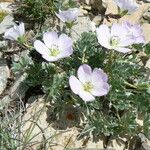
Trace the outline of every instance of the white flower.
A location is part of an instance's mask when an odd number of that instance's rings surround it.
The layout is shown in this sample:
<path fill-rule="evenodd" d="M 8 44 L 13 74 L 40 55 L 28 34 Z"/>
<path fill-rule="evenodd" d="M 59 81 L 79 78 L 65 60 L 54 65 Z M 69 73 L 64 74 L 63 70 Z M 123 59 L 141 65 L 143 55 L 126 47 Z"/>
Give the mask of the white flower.
<path fill-rule="evenodd" d="M 62 58 L 69 57 L 73 52 L 73 51 L 72 47 L 73 43 L 72 39 L 65 34 L 61 34 L 58 38 L 58 34 L 55 32 L 47 32 L 43 34 L 43 39 L 44 43 L 39 40 L 37 40 L 34 42 L 34 46 L 36 50 L 36 51 L 40 53 L 44 59 L 50 62 L 53 62 L 58 60 Z"/>
<path fill-rule="evenodd" d="M 128 13 L 132 13 L 136 11 L 138 8 L 139 7 L 137 3 L 133 0 L 114 0 L 119 8 L 123 11 L 128 11 Z"/>
<path fill-rule="evenodd" d="M 122 26 L 126 28 L 127 32 L 127 37 L 133 38 L 135 44 L 136 42 L 137 44 L 140 43 L 145 43 L 145 40 L 142 28 L 141 27 L 139 24 L 132 24 L 126 21 L 127 22 L 123 22 L 122 25 Z"/>
<path fill-rule="evenodd" d="M 56 13 L 56 16 L 63 22 L 68 22 L 69 23 L 75 21 L 76 19 L 79 15 L 79 9 L 77 8 L 70 8 L 70 9 L 63 11 L 59 10 L 59 13 Z"/>
<path fill-rule="evenodd" d="M 92 71 L 91 67 L 88 65 L 84 64 L 80 66 L 77 72 L 78 78 L 78 80 L 74 75 L 70 76 L 69 81 L 70 86 L 72 91 L 76 94 L 80 96 L 84 101 L 91 101 L 95 100 L 95 96 L 103 96 L 108 94 L 109 90 L 109 84 L 107 83 L 108 79 L 107 74 L 101 69 L 96 68 Z"/>
<path fill-rule="evenodd" d="M 5 32 L 4 37 L 6 39 L 14 40 L 18 40 L 20 37 L 20 39 L 24 36 L 25 32 L 25 30 L 24 23 L 20 23 L 19 27 L 18 25 L 13 25 L 15 26 L 9 29 Z"/>
<path fill-rule="evenodd" d="M 131 49 L 127 48 L 127 46 L 132 45 L 134 43 L 134 39 L 130 37 L 128 37 L 126 36 L 128 31 L 127 30 L 126 28 L 121 25 L 117 24 L 113 24 L 111 28 L 110 28 L 106 25 L 100 25 L 96 30 L 98 41 L 102 46 L 108 49 L 113 49 L 120 52 L 125 53 L 127 53 L 131 51 Z"/>

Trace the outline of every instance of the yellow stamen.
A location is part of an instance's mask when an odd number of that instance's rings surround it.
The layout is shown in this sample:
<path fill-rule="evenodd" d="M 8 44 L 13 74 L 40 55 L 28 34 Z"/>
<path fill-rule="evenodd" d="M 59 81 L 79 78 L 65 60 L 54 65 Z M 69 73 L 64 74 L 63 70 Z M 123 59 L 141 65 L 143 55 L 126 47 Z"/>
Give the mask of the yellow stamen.
<path fill-rule="evenodd" d="M 93 86 L 91 82 L 86 82 L 83 86 L 84 91 L 88 92 L 92 92 L 91 91 L 93 88 Z"/>
<path fill-rule="evenodd" d="M 50 55 L 55 57 L 59 55 L 60 53 L 60 51 L 59 50 L 55 48 L 51 48 L 50 51 Z"/>

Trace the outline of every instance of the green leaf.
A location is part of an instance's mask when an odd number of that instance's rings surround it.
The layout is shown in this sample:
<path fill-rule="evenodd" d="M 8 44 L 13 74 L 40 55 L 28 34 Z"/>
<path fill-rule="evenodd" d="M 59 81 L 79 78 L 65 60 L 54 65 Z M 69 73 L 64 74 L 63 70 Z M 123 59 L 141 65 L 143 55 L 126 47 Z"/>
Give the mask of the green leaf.
<path fill-rule="evenodd" d="M 145 49 L 145 53 L 148 55 L 150 55 L 150 41 L 147 45 L 146 43 Z"/>

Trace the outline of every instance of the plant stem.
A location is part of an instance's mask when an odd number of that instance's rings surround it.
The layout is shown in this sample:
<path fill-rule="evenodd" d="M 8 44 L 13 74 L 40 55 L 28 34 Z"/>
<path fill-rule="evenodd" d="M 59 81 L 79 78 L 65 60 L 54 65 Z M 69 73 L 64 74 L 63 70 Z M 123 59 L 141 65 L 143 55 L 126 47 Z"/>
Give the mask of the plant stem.
<path fill-rule="evenodd" d="M 83 51 L 82 62 L 82 63 L 86 63 L 87 62 L 85 57 L 86 55 L 85 54 L 86 50 L 86 46 Z"/>
<path fill-rule="evenodd" d="M 128 86 L 132 88 L 137 89 L 138 87 L 125 81 L 124 83 Z"/>

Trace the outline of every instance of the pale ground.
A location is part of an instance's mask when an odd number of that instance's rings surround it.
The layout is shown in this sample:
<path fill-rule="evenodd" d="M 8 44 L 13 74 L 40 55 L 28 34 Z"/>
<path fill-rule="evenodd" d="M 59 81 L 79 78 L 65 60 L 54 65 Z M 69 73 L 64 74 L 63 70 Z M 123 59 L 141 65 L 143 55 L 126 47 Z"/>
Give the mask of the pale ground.
<path fill-rule="evenodd" d="M 14 0 L 0 0 L 0 2 L 14 2 Z"/>
<path fill-rule="evenodd" d="M 27 123 L 26 120 L 29 120 L 31 116 L 35 115 L 35 113 L 37 118 L 39 113 L 38 111 L 42 109 L 41 114 L 37 122 L 37 123 L 43 130 L 44 128 L 43 133 L 46 138 L 52 137 L 49 143 L 51 145 L 55 145 L 56 143 L 56 146 L 52 146 L 46 149 L 47 150 L 62 150 L 65 148 L 103 148 L 103 141 L 101 140 L 95 143 L 91 141 L 92 138 L 86 141 L 86 138 L 83 138 L 79 140 L 77 140 L 77 136 L 79 133 L 76 127 L 68 128 L 65 130 L 58 130 L 56 131 L 51 125 L 50 126 L 46 120 L 48 114 L 47 113 L 48 109 L 45 107 L 44 106 L 44 100 L 41 98 L 39 98 L 39 100 L 33 103 L 29 108 L 27 112 L 24 116 L 22 120 L 26 122 L 25 124 L 22 129 L 23 132 L 27 130 L 29 127 L 30 129 L 32 124 L 33 126 L 33 122 L 27 121 Z M 38 126 L 35 126 L 35 127 L 31 135 L 31 137 L 35 135 L 40 132 L 40 135 L 37 136 L 31 141 L 37 143 L 41 142 L 42 136 L 41 131 Z M 124 150 L 124 145 L 122 144 L 123 140 L 119 142 L 119 144 L 118 145 L 114 139 L 109 145 L 107 148 L 113 148 L 116 150 Z M 72 124 L 72 122 L 73 121 L 69 120 L 62 119 L 63 121 L 69 123 L 67 124 Z M 38 145 L 38 144 L 33 146 L 29 146 L 31 149 L 31 147 L 35 149 L 36 150 L 36 149 Z M 85 145 L 83 144 L 84 142 L 85 144 Z"/>

